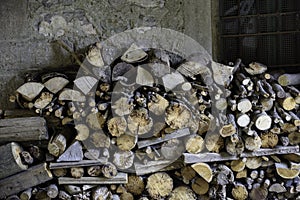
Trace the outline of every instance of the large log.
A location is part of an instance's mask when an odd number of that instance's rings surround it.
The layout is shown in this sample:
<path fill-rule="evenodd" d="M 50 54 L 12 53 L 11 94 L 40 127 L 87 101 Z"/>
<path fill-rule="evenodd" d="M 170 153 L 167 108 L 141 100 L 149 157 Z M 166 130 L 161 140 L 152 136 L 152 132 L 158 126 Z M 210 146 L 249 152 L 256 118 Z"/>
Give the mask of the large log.
<path fill-rule="evenodd" d="M 31 187 L 41 184 L 50 180 L 53 178 L 51 173 L 47 168 L 47 163 L 43 163 L 36 166 L 32 167 L 25 171 L 9 177 L 0 180 L 0 197 L 1 199 L 13 194 L 15 194 L 24 190 Z"/>
<path fill-rule="evenodd" d="M 278 77 L 278 81 L 280 85 L 284 86 L 293 85 L 299 85 L 300 83 L 300 73 L 296 74 L 284 74 Z"/>
<path fill-rule="evenodd" d="M 23 164 L 21 160 L 21 155 L 20 155 L 23 150 L 21 146 L 20 146 L 16 143 L 12 142 L 5 145 L 0 146 L 0 150 L 1 154 L 0 159 L 0 179 L 3 178 L 4 178 L 22 171 L 27 169 L 29 167 L 28 166 Z"/>
<path fill-rule="evenodd" d="M 43 140 L 47 140 L 48 138 L 48 133 L 45 119 L 40 117 L 22 117 L 24 118 L 20 118 L 2 119 L 0 121 L 0 143 L 11 142 L 36 141 Z"/>

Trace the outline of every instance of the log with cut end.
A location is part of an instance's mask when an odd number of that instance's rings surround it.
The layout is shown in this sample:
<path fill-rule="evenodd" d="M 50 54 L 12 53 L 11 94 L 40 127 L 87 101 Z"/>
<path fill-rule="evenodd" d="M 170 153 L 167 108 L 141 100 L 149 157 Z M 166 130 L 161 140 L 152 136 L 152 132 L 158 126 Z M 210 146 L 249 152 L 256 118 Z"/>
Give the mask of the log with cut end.
<path fill-rule="evenodd" d="M 204 141 L 202 137 L 198 135 L 194 136 L 193 136 L 188 139 L 185 145 L 186 150 L 190 153 L 200 153 L 205 147 Z"/>
<path fill-rule="evenodd" d="M 296 74 L 284 74 L 278 77 L 278 83 L 283 86 L 294 85 L 299 85 L 300 83 L 300 73 Z"/>
<path fill-rule="evenodd" d="M 118 172 L 116 166 L 113 164 L 109 162 L 108 162 L 103 165 L 101 170 L 104 177 L 109 178 L 115 177 L 116 176 Z"/>
<path fill-rule="evenodd" d="M 158 172 L 158 173 L 153 174 L 148 177 L 147 182 L 146 188 L 151 198 L 155 199 L 159 199 L 167 197 L 171 192 L 173 188 L 173 179 L 166 173 L 162 172 Z"/>
<path fill-rule="evenodd" d="M 67 141 L 64 135 L 60 134 L 56 134 L 58 135 L 53 136 L 48 145 L 48 150 L 50 154 L 57 157 L 63 153 L 65 151 L 66 147 L 66 143 Z"/>
<path fill-rule="evenodd" d="M 244 185 L 240 183 L 236 183 L 233 189 L 232 190 L 232 197 L 233 195 L 234 199 L 239 200 L 244 200 L 248 198 L 248 193 L 247 189 Z"/>
<path fill-rule="evenodd" d="M 78 141 L 75 141 L 74 143 L 70 145 L 62 155 L 61 154 L 57 160 L 57 162 L 66 161 L 70 162 L 71 161 L 81 161 L 83 159 L 83 155 L 82 146 Z"/>
<path fill-rule="evenodd" d="M 32 167 L 25 171 L 6 178 L 0 180 L 0 198 L 4 198 L 10 195 L 23 191 L 28 188 L 41 184 L 50 180 L 53 178 L 51 172 L 47 169 L 47 165 L 48 164 L 44 163 Z"/>
<path fill-rule="evenodd" d="M 251 151 L 256 151 L 260 149 L 262 145 L 262 141 L 260 137 L 256 134 L 255 135 L 251 137 L 247 137 L 245 140 L 245 148 Z"/>
<path fill-rule="evenodd" d="M 194 192 L 188 187 L 184 186 L 180 186 L 176 188 L 171 192 L 169 199 L 170 200 L 179 200 L 177 199 L 184 200 L 196 200 L 197 198 Z"/>
<path fill-rule="evenodd" d="M 208 182 L 211 182 L 213 177 L 212 169 L 211 168 L 208 164 L 204 163 L 196 163 L 191 166 L 202 178 Z"/>
<path fill-rule="evenodd" d="M 76 90 L 68 89 L 64 89 L 64 90 L 60 92 L 58 99 L 62 101 L 69 101 L 80 102 L 84 102 L 86 101 L 86 97 L 83 94 Z"/>
<path fill-rule="evenodd" d="M 250 124 L 251 120 L 249 116 L 250 115 L 240 113 L 240 114 L 237 115 L 237 124 L 241 127 L 246 127 Z"/>
<path fill-rule="evenodd" d="M 242 99 L 237 103 L 237 107 L 238 111 L 243 112 L 241 113 L 246 113 L 250 111 L 252 108 L 252 102 L 248 99 L 244 98 L 246 99 Z"/>
<path fill-rule="evenodd" d="M 47 196 L 51 198 L 52 199 L 57 197 L 59 192 L 59 190 L 57 186 L 58 185 L 52 184 L 51 184 L 47 187 L 46 191 L 47 189 Z"/>
<path fill-rule="evenodd" d="M 245 161 L 242 159 L 238 159 L 240 160 L 235 160 L 231 161 L 231 164 L 230 164 L 232 171 L 236 172 L 240 172 L 244 170 L 246 165 L 245 166 Z"/>
<path fill-rule="evenodd" d="M 54 94 L 55 94 L 62 90 L 69 82 L 70 81 L 63 77 L 54 77 L 50 79 L 44 83 L 44 85 L 48 90 Z"/>
<path fill-rule="evenodd" d="M 271 117 L 264 112 L 261 113 L 256 116 L 255 123 L 256 128 L 263 131 L 263 130 L 267 130 L 271 128 L 272 122 L 272 121 Z"/>
<path fill-rule="evenodd" d="M 295 109 L 296 105 L 297 105 L 294 98 L 288 93 L 286 93 L 286 97 L 282 99 L 279 99 L 279 102 L 282 107 L 283 108 L 288 111 Z"/>
<path fill-rule="evenodd" d="M 23 164 L 21 159 L 21 155 L 20 155 L 23 150 L 21 146 L 18 144 L 13 142 L 5 145 L 0 146 L 1 157 L 0 158 L 0 179 L 1 179 L 25 170 L 29 167 L 28 166 Z"/>
<path fill-rule="evenodd" d="M 83 178 L 84 172 L 84 168 L 82 167 L 72 167 L 70 170 L 71 176 L 77 179 L 81 178 L 82 176 Z"/>
<path fill-rule="evenodd" d="M 1 119 L 0 122 L 0 143 L 11 142 L 37 141 L 43 140 L 47 140 L 49 137 L 45 119 L 41 117 L 23 117 L 21 118 Z"/>
<path fill-rule="evenodd" d="M 117 145 L 120 150 L 127 151 L 132 150 L 136 145 L 137 141 L 137 137 L 135 136 L 130 135 L 126 134 L 124 134 L 119 137 L 117 137 Z"/>
<path fill-rule="evenodd" d="M 248 169 L 259 169 L 257 168 L 261 167 L 262 163 L 262 158 L 260 157 L 248 157 L 245 164 Z"/>
<path fill-rule="evenodd" d="M 92 200 L 108 199 L 112 199 L 112 194 L 107 187 L 98 186 L 97 188 L 93 190 L 92 196 Z"/>
<path fill-rule="evenodd" d="M 222 127 L 219 132 L 222 137 L 227 137 L 232 135 L 236 133 L 237 131 L 237 127 L 235 122 L 235 118 L 233 114 L 228 114 L 227 116 L 227 120 L 228 120 L 227 124 L 223 126 Z"/>
<path fill-rule="evenodd" d="M 205 137 L 205 146 L 208 151 L 213 152 L 219 153 L 224 146 L 224 141 L 222 137 L 218 134 L 212 133 L 214 134 L 207 134 Z"/>
<path fill-rule="evenodd" d="M 74 81 L 75 86 L 80 89 L 81 92 L 86 95 L 93 89 L 98 82 L 99 81 L 95 78 L 91 76 L 83 76 L 81 77 L 80 77 L 75 80 Z"/>
<path fill-rule="evenodd" d="M 23 200 L 27 200 L 31 199 L 32 195 L 32 188 L 29 188 L 25 190 L 20 194 L 20 199 Z"/>

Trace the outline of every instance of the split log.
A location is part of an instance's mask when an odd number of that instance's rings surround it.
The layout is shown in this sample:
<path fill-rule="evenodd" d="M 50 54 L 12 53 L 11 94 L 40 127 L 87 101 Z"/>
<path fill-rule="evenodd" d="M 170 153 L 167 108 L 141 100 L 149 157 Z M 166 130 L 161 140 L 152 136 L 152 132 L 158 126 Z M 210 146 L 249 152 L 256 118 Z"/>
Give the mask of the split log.
<path fill-rule="evenodd" d="M 171 192 L 173 188 L 173 180 L 167 173 L 161 172 L 157 172 L 159 173 L 152 174 L 152 175 L 148 177 L 147 182 L 146 188 L 151 198 L 156 199 L 160 199 L 168 196 Z"/>
<path fill-rule="evenodd" d="M 294 85 L 299 85 L 300 83 L 300 73 L 296 74 L 284 74 L 278 77 L 278 83 L 283 86 Z"/>
<path fill-rule="evenodd" d="M 24 84 L 16 90 L 19 94 L 21 94 L 23 98 L 24 98 L 28 101 L 31 101 L 38 96 L 44 87 L 45 86 L 40 83 L 34 82 L 29 82 Z"/>
<path fill-rule="evenodd" d="M 35 141 L 48 140 L 49 137 L 45 119 L 40 117 L 26 117 L 22 118 L 0 119 L 0 143 L 11 142 L 11 141 L 18 142 L 31 141 Z"/>
<path fill-rule="evenodd" d="M 128 178 L 126 173 L 121 173 L 119 172 L 116 176 L 112 178 L 98 177 L 82 177 L 79 179 L 67 177 L 62 177 L 58 178 L 58 183 L 61 185 L 67 185 L 71 184 L 76 185 L 81 185 L 85 184 L 90 185 L 97 185 L 116 184 L 125 184 L 128 182 Z"/>
<path fill-rule="evenodd" d="M 68 161 L 68 162 L 75 161 L 81 161 L 83 159 L 83 155 L 82 146 L 78 141 L 76 141 L 68 147 L 63 154 L 61 154 L 57 160 L 57 162 Z"/>
<path fill-rule="evenodd" d="M 285 179 L 292 179 L 298 176 L 300 172 L 300 170 L 298 169 L 293 169 L 289 168 L 286 164 L 282 163 L 275 163 L 276 171 L 279 176 Z"/>
<path fill-rule="evenodd" d="M 69 82 L 66 78 L 62 77 L 54 77 L 50 79 L 44 83 L 44 85 L 48 90 L 54 94 L 55 94 L 62 90 Z"/>
<path fill-rule="evenodd" d="M 0 158 L 0 179 L 1 179 L 25 170 L 29 167 L 28 166 L 23 164 L 20 155 L 23 150 L 21 146 L 20 146 L 16 143 L 12 142 L 5 145 L 0 146 L 0 151 L 2 155 Z"/>
<path fill-rule="evenodd" d="M 208 182 L 208 183 L 212 181 L 213 176 L 212 174 L 212 170 L 208 164 L 204 163 L 196 163 L 191 166 L 202 178 Z"/>
<path fill-rule="evenodd" d="M 50 180 L 53 178 L 51 173 L 47 168 L 47 167 L 46 163 L 45 163 L 32 167 L 25 171 L 9 177 L 0 180 L 0 198 L 4 198 L 10 195 L 15 194 L 24 190 L 31 187 L 41 184 Z"/>
<path fill-rule="evenodd" d="M 189 129 L 188 128 L 184 128 L 173 132 L 173 133 L 165 135 L 165 137 L 163 138 L 156 138 L 152 139 L 144 140 L 137 142 L 138 148 L 140 149 L 149 146 L 157 144 L 173 139 L 183 137 L 189 135 L 190 135 Z"/>
<path fill-rule="evenodd" d="M 228 120 L 226 125 L 222 126 L 222 127 L 219 132 L 222 137 L 227 137 L 232 135 L 236 133 L 237 131 L 237 127 L 235 122 L 235 118 L 233 114 L 228 114 L 227 116 L 227 120 Z"/>
<path fill-rule="evenodd" d="M 77 88 L 79 88 L 82 93 L 86 95 L 90 92 L 91 92 L 92 88 L 94 88 L 98 81 L 97 79 L 91 76 L 83 76 L 81 77 L 80 77 L 74 80 L 74 83 Z"/>

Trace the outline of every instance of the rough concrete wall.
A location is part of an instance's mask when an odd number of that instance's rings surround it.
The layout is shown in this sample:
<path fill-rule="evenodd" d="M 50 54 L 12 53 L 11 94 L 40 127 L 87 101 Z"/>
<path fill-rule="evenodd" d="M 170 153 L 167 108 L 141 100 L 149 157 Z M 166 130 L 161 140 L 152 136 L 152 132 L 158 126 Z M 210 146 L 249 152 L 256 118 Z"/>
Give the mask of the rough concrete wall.
<path fill-rule="evenodd" d="M 73 63 L 71 56 L 56 43 L 52 42 L 58 39 L 62 40 L 68 44 L 75 52 L 79 52 L 88 45 L 98 41 L 104 40 L 114 34 L 132 28 L 144 26 L 155 26 L 168 28 L 186 33 L 202 44 L 211 52 L 210 11 L 210 0 L 26 0 L 1 0 L 0 7 L 0 19 L 1 23 L 0 34 L 0 108 L 9 108 L 14 105 L 8 103 L 7 99 L 23 81 L 25 72 L 47 68 L 52 68 L 69 65 Z"/>

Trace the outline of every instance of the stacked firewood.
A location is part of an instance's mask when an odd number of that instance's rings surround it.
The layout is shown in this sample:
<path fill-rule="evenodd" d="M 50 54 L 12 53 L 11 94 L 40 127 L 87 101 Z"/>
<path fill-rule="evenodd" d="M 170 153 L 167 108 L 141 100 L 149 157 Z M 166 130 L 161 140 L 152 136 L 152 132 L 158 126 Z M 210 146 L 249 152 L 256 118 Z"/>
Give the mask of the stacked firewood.
<path fill-rule="evenodd" d="M 202 63 L 186 60 L 179 56 L 163 50 L 143 49 L 134 44 L 109 66 L 105 65 L 101 55 L 101 47 L 97 44 L 91 47 L 76 78 L 72 72 L 49 72 L 27 77 L 25 82 L 10 99 L 23 109 L 0 111 L 0 153 L 6 156 L 0 157 L 0 198 L 15 199 L 162 199 L 238 199 L 297 198 L 300 190 L 299 165 L 300 122 L 299 115 L 300 94 L 298 87 L 300 74 L 272 74 L 267 72 L 267 67 L 259 63 L 252 63 L 245 67 L 239 59 L 232 67 L 212 62 Z"/>

